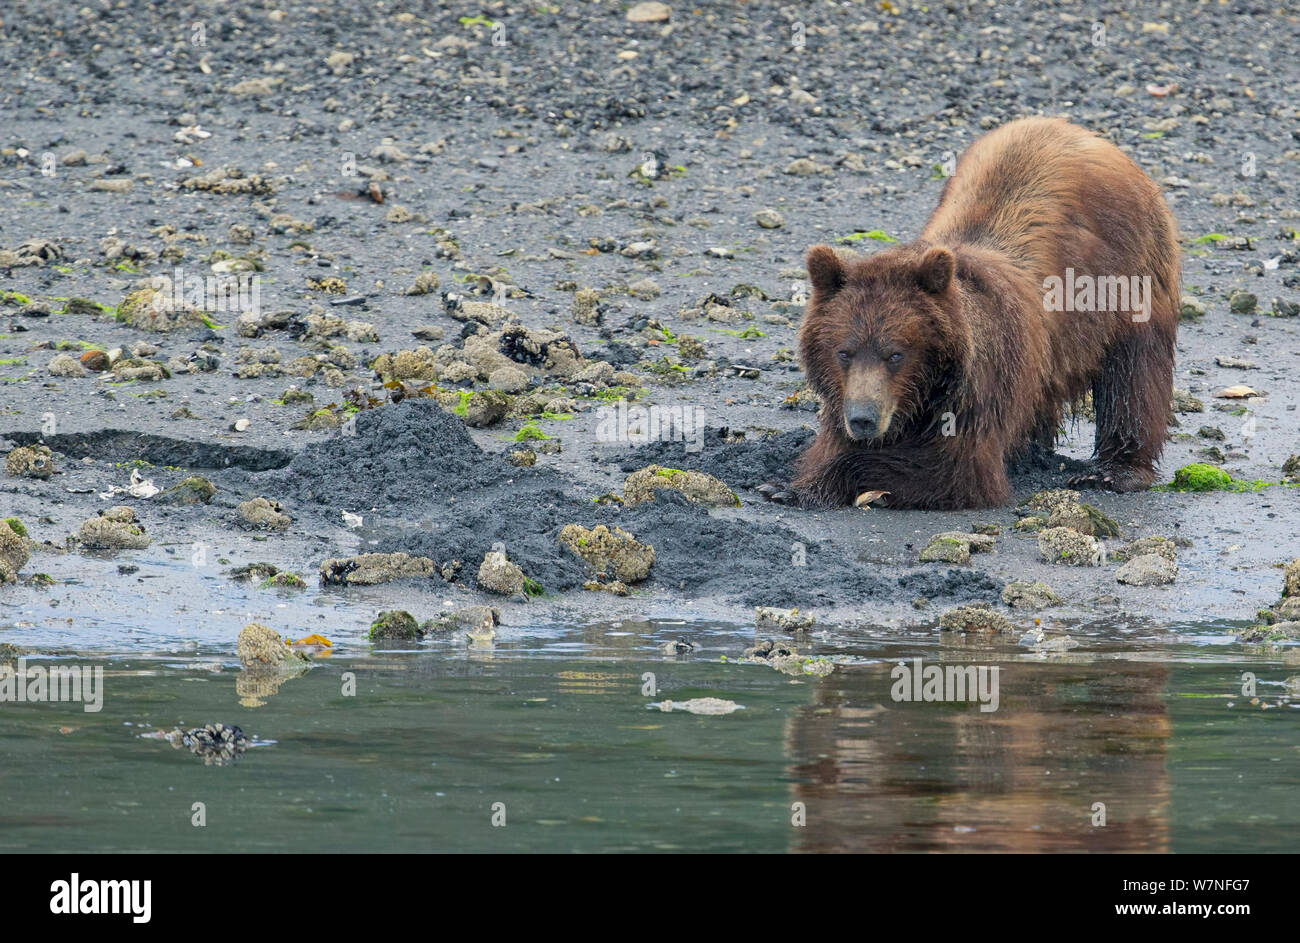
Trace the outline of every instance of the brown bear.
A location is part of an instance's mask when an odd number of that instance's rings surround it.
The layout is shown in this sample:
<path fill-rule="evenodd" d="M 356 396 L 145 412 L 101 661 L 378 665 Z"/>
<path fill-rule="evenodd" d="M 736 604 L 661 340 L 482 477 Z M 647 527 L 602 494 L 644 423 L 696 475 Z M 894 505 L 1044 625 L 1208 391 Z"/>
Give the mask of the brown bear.
<path fill-rule="evenodd" d="M 1091 389 L 1096 416 L 1095 473 L 1078 477 L 1072 484 L 1126 491 L 1148 487 L 1163 448 L 1170 411 L 1180 272 L 1177 227 L 1155 184 L 1113 144 L 1062 119 L 1026 117 L 978 138 L 960 159 L 918 241 L 846 263 L 829 246 L 814 246 L 806 257 L 812 292 L 799 334 L 800 357 L 811 386 L 821 397 L 820 432 L 801 458 L 791 486 L 765 485 L 761 490 L 772 500 L 808 507 L 844 506 L 865 490 L 886 490 L 890 507 L 955 509 L 1004 505 L 1011 495 L 1005 462 L 1032 442 L 1051 448 L 1066 405 Z"/>

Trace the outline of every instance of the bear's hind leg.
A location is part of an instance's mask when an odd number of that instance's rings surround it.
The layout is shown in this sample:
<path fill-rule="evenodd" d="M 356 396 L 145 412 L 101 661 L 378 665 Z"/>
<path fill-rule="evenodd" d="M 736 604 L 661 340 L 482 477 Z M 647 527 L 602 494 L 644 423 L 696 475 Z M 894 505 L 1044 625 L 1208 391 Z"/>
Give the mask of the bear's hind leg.
<path fill-rule="evenodd" d="M 1174 346 L 1173 336 L 1161 329 L 1153 319 L 1116 343 L 1108 353 L 1100 374 L 1093 383 L 1093 395 L 1096 418 L 1095 452 L 1098 472 L 1071 480 L 1072 486 L 1097 487 L 1118 491 L 1144 490 L 1154 481 L 1156 463 L 1163 451 L 1171 405 Z"/>

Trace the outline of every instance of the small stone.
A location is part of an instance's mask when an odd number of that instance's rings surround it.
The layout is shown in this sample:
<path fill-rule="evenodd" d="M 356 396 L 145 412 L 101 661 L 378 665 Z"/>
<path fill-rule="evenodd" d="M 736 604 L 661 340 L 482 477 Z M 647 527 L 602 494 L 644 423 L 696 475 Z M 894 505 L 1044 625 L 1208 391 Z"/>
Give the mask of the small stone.
<path fill-rule="evenodd" d="M 765 229 L 777 229 L 782 228 L 785 224 L 784 216 L 775 210 L 769 209 L 763 209 L 756 212 L 754 215 L 755 220 L 759 227 Z"/>
<path fill-rule="evenodd" d="M 971 554 L 971 547 L 969 543 L 963 540 L 949 536 L 935 536 L 920 553 L 920 562 L 937 562 L 959 564 L 964 564 L 969 562 Z"/>
<path fill-rule="evenodd" d="M 662 289 L 652 279 L 641 279 L 630 284 L 627 289 L 628 293 L 634 297 L 643 300 L 650 300 L 656 298 L 662 293 Z"/>
<path fill-rule="evenodd" d="M 304 654 L 295 650 L 274 630 L 264 625 L 256 623 L 246 624 L 239 634 L 237 642 L 237 655 L 242 666 L 247 669 L 256 669 L 279 668 L 289 665 L 296 666 L 308 660 Z"/>
<path fill-rule="evenodd" d="M 1042 581 L 1013 581 L 1003 588 L 1001 596 L 1004 603 L 1015 609 L 1038 610 L 1061 604 L 1061 599 Z"/>
<path fill-rule="evenodd" d="M 428 620 L 421 625 L 421 632 L 426 635 L 464 629 L 472 639 L 491 639 L 495 633 L 495 627 L 500 624 L 500 616 L 496 609 L 487 606 L 477 605 L 456 609 L 449 614 Z"/>
<path fill-rule="evenodd" d="M 1079 643 L 1067 635 L 1059 635 L 1049 636 L 1040 628 L 1036 627 L 1023 635 L 1018 641 L 1019 645 L 1032 648 L 1039 652 L 1057 652 L 1070 650 L 1079 647 Z"/>
<path fill-rule="evenodd" d="M 80 364 L 87 370 L 94 372 L 103 372 L 109 369 L 111 365 L 109 358 L 106 352 L 101 350 L 88 350 L 79 357 Z"/>
<path fill-rule="evenodd" d="M 1284 579 L 1283 596 L 1287 597 L 1300 596 L 1300 556 L 1287 564 L 1284 569 Z"/>
<path fill-rule="evenodd" d="M 445 336 L 445 328 L 435 325 L 419 325 L 412 330 L 412 335 L 420 340 L 432 342 L 442 341 Z"/>
<path fill-rule="evenodd" d="M 631 7 L 626 14 L 626 19 L 633 23 L 651 23 L 667 21 L 671 15 L 671 8 L 665 3 L 648 0 L 648 2 L 640 2 Z"/>
<path fill-rule="evenodd" d="M 1038 537 L 1038 550 L 1043 559 L 1049 562 L 1074 566 L 1096 566 L 1101 564 L 1103 549 L 1101 544 L 1096 538 L 1081 533 L 1071 528 L 1056 527 L 1042 530 Z"/>
<path fill-rule="evenodd" d="M 664 700 L 656 705 L 661 712 L 684 712 L 700 715 L 723 715 L 731 713 L 742 708 L 735 701 L 709 697 L 707 698 L 697 698 L 675 702 L 671 700 Z"/>
<path fill-rule="evenodd" d="M 163 491 L 154 498 L 155 502 L 166 504 L 182 506 L 187 505 L 208 504 L 216 492 L 216 488 L 210 480 L 200 476 L 190 476 L 170 488 Z"/>
<path fill-rule="evenodd" d="M 19 571 L 28 561 L 33 542 L 26 536 L 25 527 L 15 519 L 11 518 L 0 521 L 0 584 L 17 582 Z"/>
<path fill-rule="evenodd" d="M 42 444 L 37 444 L 30 446 L 20 446 L 10 451 L 5 459 L 5 473 L 12 477 L 26 477 L 44 480 L 50 478 L 55 469 L 50 448 Z"/>
<path fill-rule="evenodd" d="M 492 371 L 488 378 L 489 385 L 494 389 L 507 393 L 520 393 L 529 386 L 529 375 L 517 367 L 504 366 Z"/>
<path fill-rule="evenodd" d="M 498 390 L 480 390 L 473 393 L 468 401 L 464 418 L 467 425 L 477 428 L 489 427 L 502 421 L 509 409 L 510 401 L 508 394 Z"/>
<path fill-rule="evenodd" d="M 601 318 L 599 303 L 599 294 L 593 289 L 581 289 L 575 292 L 572 311 L 573 318 L 576 323 L 592 326 L 598 325 Z"/>
<path fill-rule="evenodd" d="M 1202 318 L 1206 313 L 1206 308 L 1204 304 L 1193 296 L 1184 294 L 1180 298 L 1180 320 L 1187 321 L 1193 321 Z"/>
<path fill-rule="evenodd" d="M 88 376 L 87 371 L 79 360 L 67 354 L 57 354 L 47 363 L 47 370 L 53 376 L 69 378 Z"/>
<path fill-rule="evenodd" d="M 1203 403 L 1188 391 L 1176 388 L 1173 392 L 1172 401 L 1172 408 L 1174 412 L 1181 414 L 1203 412 L 1204 407 Z"/>
<path fill-rule="evenodd" d="M 1160 536 L 1149 536 L 1136 539 L 1115 550 L 1110 556 L 1118 562 L 1125 562 L 1140 556 L 1151 554 L 1159 555 L 1171 563 L 1176 560 L 1176 548 L 1173 540 Z"/>
<path fill-rule="evenodd" d="M 813 160 L 807 157 L 794 159 L 784 168 L 783 173 L 795 176 L 811 176 L 821 172 L 826 169 Z M 791 95 L 790 99 L 793 103 L 810 105 L 816 102 L 810 94 L 797 89 Z M 799 98 L 801 92 L 803 99 Z"/>
<path fill-rule="evenodd" d="M 1257 296 L 1249 292 L 1238 290 L 1232 292 L 1229 298 L 1229 307 L 1231 312 L 1241 314 L 1251 314 L 1256 311 L 1258 302 Z"/>
<path fill-rule="evenodd" d="M 1061 509 L 1067 509 L 1079 504 L 1081 495 L 1078 491 L 1067 489 L 1050 489 L 1036 492 L 1022 504 L 1032 510 L 1045 511 L 1051 513 Z"/>
<path fill-rule="evenodd" d="M 397 639 L 408 640 L 420 638 L 422 634 L 421 627 L 410 613 L 403 610 L 387 610 L 379 613 L 376 619 L 370 626 L 368 632 L 368 637 L 373 640 L 380 639 Z"/>
<path fill-rule="evenodd" d="M 816 622 L 815 616 L 809 613 L 802 613 L 797 609 L 785 609 L 774 607 L 755 607 L 756 631 L 773 631 L 796 632 L 809 630 Z"/>
<path fill-rule="evenodd" d="M 250 528 L 265 530 L 286 530 L 291 523 L 291 518 L 283 513 L 280 505 L 262 496 L 254 499 L 240 503 L 236 510 L 244 525 Z"/>
<path fill-rule="evenodd" d="M 1156 553 L 1149 553 L 1135 557 L 1120 567 L 1116 574 L 1117 581 L 1125 585 L 1142 586 L 1164 585 L 1174 582 L 1178 574 L 1178 568 L 1173 562 Z"/>
<path fill-rule="evenodd" d="M 657 244 L 653 241 L 637 241 L 627 245 L 620 251 L 620 255 L 629 258 L 654 258 L 658 256 Z"/>
<path fill-rule="evenodd" d="M 1117 523 L 1098 509 L 1086 503 L 1073 504 L 1063 503 L 1054 508 L 1049 515 L 1046 526 L 1050 528 L 1066 527 L 1094 537 L 1118 537 L 1120 533 Z"/>
<path fill-rule="evenodd" d="M 939 620 L 939 627 L 943 630 L 967 633 L 974 632 L 986 632 L 998 634 L 1010 633 L 1014 631 L 1014 625 L 1004 616 L 996 612 L 986 604 L 970 604 L 949 609 L 942 613 Z"/>
<path fill-rule="evenodd" d="M 1283 480 L 1289 483 L 1293 483 L 1300 480 L 1300 454 L 1291 454 L 1283 464 L 1282 468 Z"/>
<path fill-rule="evenodd" d="M 79 535 L 80 545 L 85 549 L 96 550 L 143 549 L 149 547 L 150 541 L 142 526 L 135 522 L 134 512 L 128 507 L 118 506 L 106 510 L 99 516 L 90 518 L 82 523 Z"/>

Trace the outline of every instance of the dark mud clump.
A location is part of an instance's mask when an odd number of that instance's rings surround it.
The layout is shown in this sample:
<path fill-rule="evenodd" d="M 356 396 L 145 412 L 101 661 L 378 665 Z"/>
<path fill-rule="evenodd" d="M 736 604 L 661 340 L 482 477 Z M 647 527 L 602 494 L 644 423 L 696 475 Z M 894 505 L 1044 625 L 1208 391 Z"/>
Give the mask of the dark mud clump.
<path fill-rule="evenodd" d="M 697 451 L 688 451 L 684 442 L 655 442 L 620 454 L 619 470 L 629 473 L 649 465 L 660 465 L 688 471 L 698 471 L 713 475 L 733 488 L 754 488 L 769 481 L 786 482 L 793 477 L 796 460 L 812 441 L 814 431 L 806 428 L 729 442 L 730 433 L 727 429 L 707 428 L 704 434 L 701 448 Z"/>
<path fill-rule="evenodd" d="M 1065 476 L 1090 473 L 1095 469 L 1090 463 L 1061 455 L 1037 443 L 1029 443 L 1018 453 L 1009 458 L 1007 465 L 1008 474 L 1015 489 L 1035 491 L 1065 486 L 1062 483 Z"/>
<path fill-rule="evenodd" d="M 369 522 L 365 535 L 376 541 L 375 552 L 404 552 L 434 559 L 440 568 L 459 560 L 468 573 L 499 544 L 545 594 L 578 589 L 588 579 L 587 566 L 556 540 L 564 525 L 619 527 L 655 548 L 650 580 L 657 586 L 688 597 L 718 596 L 740 600 L 746 605 L 831 606 L 871 598 L 889 599 L 918 591 L 935 598 L 995 597 L 1000 587 L 989 580 L 951 570 L 948 575 L 926 573 L 916 575 L 922 586 L 872 574 L 870 570 L 826 544 L 809 542 L 785 526 L 716 516 L 669 490 L 634 508 L 595 504 L 592 495 L 552 468 L 511 468 L 503 455 L 487 454 L 472 441 L 459 419 L 427 400 L 410 400 L 357 414 L 355 434 L 310 444 L 286 469 L 271 472 L 281 495 L 301 508 L 317 507 L 334 518 L 338 508 L 369 511 L 380 519 Z M 799 433 L 730 446 L 716 439 L 712 450 L 706 446 L 706 468 L 732 479 L 753 482 L 788 463 L 806 441 Z M 748 465 L 749 477 L 736 479 L 735 469 Z M 719 458 L 723 449 L 741 449 L 734 457 Z"/>
<path fill-rule="evenodd" d="M 323 441 L 311 443 L 275 476 L 282 481 L 282 500 L 355 509 L 372 508 L 381 512 L 395 506 L 429 508 L 460 498 L 471 501 L 480 490 L 502 483 L 507 470 L 473 443 L 462 422 L 428 399 L 406 401 L 396 406 L 365 410 L 355 415 L 355 434 L 342 434 Z M 515 478 L 523 477 L 519 471 L 511 470 Z"/>
<path fill-rule="evenodd" d="M 289 463 L 292 453 L 281 450 L 228 445 L 124 430 L 106 429 L 90 432 L 53 434 L 25 431 L 11 431 L 0 436 L 24 445 L 42 443 L 73 458 L 92 457 L 101 461 L 123 463 L 143 460 L 154 465 L 169 465 L 194 469 L 215 469 L 238 468 L 256 472 L 281 467 Z"/>

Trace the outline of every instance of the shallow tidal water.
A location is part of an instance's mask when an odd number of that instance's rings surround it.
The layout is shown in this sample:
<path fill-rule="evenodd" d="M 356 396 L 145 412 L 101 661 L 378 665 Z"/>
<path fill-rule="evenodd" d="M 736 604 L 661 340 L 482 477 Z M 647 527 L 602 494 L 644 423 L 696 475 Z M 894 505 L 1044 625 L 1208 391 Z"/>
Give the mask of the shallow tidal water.
<path fill-rule="evenodd" d="M 115 852 L 353 851 L 770 852 L 863 851 L 1291 851 L 1300 835 L 1300 717 L 1283 681 L 1298 671 L 1287 651 L 1244 652 L 1225 626 L 1177 626 L 1079 638 L 1081 647 L 1058 655 L 1031 654 L 1013 643 L 856 630 L 816 632 L 798 648 L 838 662 L 829 677 L 789 676 L 764 665 L 736 662 L 754 630 L 709 624 L 649 621 L 505 631 L 489 649 L 452 638 L 401 650 L 346 641 L 301 674 L 268 683 L 242 671 L 227 649 L 195 644 L 183 654 L 144 651 L 99 658 L 30 658 L 29 664 L 103 666 L 103 710 L 89 714 L 77 703 L 0 703 L 0 851 Z M 925 664 L 998 666 L 998 710 L 981 712 L 977 703 L 901 702 L 891 698 L 893 665 L 920 657 Z M 217 765 L 159 738 L 162 731 L 218 722 L 240 726 L 253 744 L 232 763 Z M 742 706 L 726 716 L 662 711 L 654 704 L 718 697 Z M 698 643 L 690 656 L 665 656 L 657 648 L 680 635 Z M 1255 703 L 1241 692 L 1244 671 L 1257 675 Z M 1103 802 L 1106 825 L 1093 824 Z"/>

